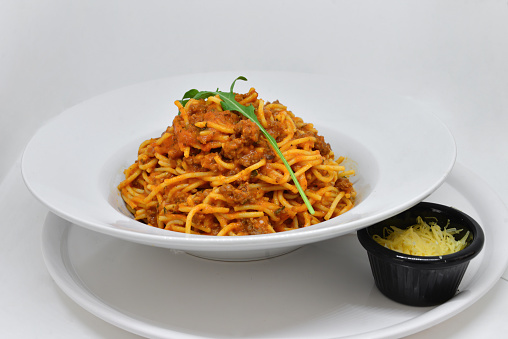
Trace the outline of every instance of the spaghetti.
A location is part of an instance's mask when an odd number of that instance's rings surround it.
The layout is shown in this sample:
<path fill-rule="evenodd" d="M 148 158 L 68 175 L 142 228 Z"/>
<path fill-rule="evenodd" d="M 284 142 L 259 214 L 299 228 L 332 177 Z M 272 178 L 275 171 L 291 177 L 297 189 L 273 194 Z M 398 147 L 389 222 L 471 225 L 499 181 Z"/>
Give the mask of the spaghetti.
<path fill-rule="evenodd" d="M 140 145 L 136 162 L 124 171 L 125 179 L 118 187 L 127 206 L 136 219 L 152 226 L 183 233 L 225 236 L 262 234 L 286 231 L 310 226 L 344 213 L 353 207 L 356 193 L 348 177 L 355 174 L 353 170 L 347 170 L 343 164 L 344 157 L 335 158 L 330 146 L 311 124 L 305 123 L 279 102 L 264 102 L 252 87 L 247 94 L 235 94 L 235 100 L 244 106 L 253 105 L 259 122 L 277 142 L 279 148 L 293 170 L 298 181 L 316 213 L 310 214 L 291 178 L 288 170 L 272 148 L 255 123 L 235 111 L 223 110 L 220 96 L 211 96 L 206 99 L 191 99 L 183 105 L 179 100 L 175 102 L 180 114 L 175 117 L 172 123 L 160 137 L 147 140 Z"/>

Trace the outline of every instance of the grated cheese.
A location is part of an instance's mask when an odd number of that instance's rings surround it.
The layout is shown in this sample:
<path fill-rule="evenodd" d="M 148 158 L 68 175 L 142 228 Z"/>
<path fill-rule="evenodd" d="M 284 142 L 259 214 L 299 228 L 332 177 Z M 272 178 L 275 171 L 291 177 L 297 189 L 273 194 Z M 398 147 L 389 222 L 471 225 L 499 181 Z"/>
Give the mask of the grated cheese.
<path fill-rule="evenodd" d="M 442 229 L 435 221 L 426 222 L 420 217 L 418 217 L 415 224 L 406 229 L 401 229 L 394 226 L 386 227 L 383 231 L 383 237 L 374 234 L 373 239 L 380 244 L 392 250 L 411 255 L 420 256 L 439 256 L 454 253 L 461 250 L 466 247 L 466 241 L 469 234 L 469 230 L 462 239 L 456 241 L 453 235 L 462 231 L 455 228 L 448 228 L 448 224 Z"/>

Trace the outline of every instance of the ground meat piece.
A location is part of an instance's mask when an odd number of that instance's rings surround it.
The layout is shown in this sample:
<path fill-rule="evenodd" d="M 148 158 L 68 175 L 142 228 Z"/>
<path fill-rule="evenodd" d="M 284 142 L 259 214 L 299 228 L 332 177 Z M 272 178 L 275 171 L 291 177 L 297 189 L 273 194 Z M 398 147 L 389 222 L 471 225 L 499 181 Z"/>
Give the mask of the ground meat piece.
<path fill-rule="evenodd" d="M 210 227 L 211 231 L 209 235 L 215 236 L 221 231 L 222 227 L 221 228 L 220 223 L 216 222 L 218 223 L 212 223 Z"/>
<path fill-rule="evenodd" d="M 325 141 L 323 136 L 316 135 L 316 138 L 315 149 L 320 150 L 318 151 L 322 154 L 320 155 L 327 155 L 331 152 L 331 148 L 329 144 L 325 142 Z"/>
<path fill-rule="evenodd" d="M 201 214 L 197 213 L 193 215 L 192 222 L 198 224 L 202 225 L 204 222 L 206 218 L 206 216 L 205 214 Z"/>
<path fill-rule="evenodd" d="M 193 196 L 193 198 L 192 198 L 195 205 L 201 204 L 211 191 L 211 189 L 204 189 L 206 190 L 199 191 L 195 194 Z"/>
<path fill-rule="evenodd" d="M 241 219 L 242 229 L 237 233 L 242 234 L 251 235 L 272 233 L 272 228 L 268 219 L 268 217 L 264 216 L 259 218 Z"/>
<path fill-rule="evenodd" d="M 242 140 L 244 145 L 250 145 L 258 142 L 260 137 L 261 132 L 258 126 L 252 121 L 248 119 L 244 119 L 236 124 L 234 129 L 237 134 Z"/>
<path fill-rule="evenodd" d="M 236 189 L 233 185 L 229 184 L 224 185 L 219 188 L 219 193 L 225 197 L 228 204 L 233 205 L 243 205 L 251 202 L 255 199 L 255 195 L 249 188 L 247 183 L 242 183 Z"/>
<path fill-rule="evenodd" d="M 151 209 L 146 209 L 146 216 L 147 224 L 154 226 L 157 226 L 157 209 L 155 208 L 149 208 Z"/>
<path fill-rule="evenodd" d="M 206 105 L 200 104 L 196 102 L 196 103 L 189 105 L 187 108 L 189 122 L 192 126 L 193 125 L 197 122 L 203 121 L 208 108 Z M 199 101 L 202 103 L 205 101 Z M 176 116 L 180 118 L 180 115 Z"/>
<path fill-rule="evenodd" d="M 192 153 L 196 152 L 195 150 L 191 150 L 191 156 L 182 159 L 182 161 L 186 164 L 189 169 L 189 171 L 198 172 L 202 170 L 202 165 L 203 159 L 205 156 L 201 154 L 192 155 Z"/>
<path fill-rule="evenodd" d="M 285 124 L 283 124 L 277 121 L 268 121 L 268 126 L 266 127 L 266 131 L 278 142 L 282 141 L 283 139 L 286 135 L 286 128 Z"/>
<path fill-rule="evenodd" d="M 339 177 L 335 183 L 335 188 L 336 186 L 339 190 L 344 191 L 347 193 L 351 193 L 353 190 L 353 185 L 349 180 L 347 177 Z"/>
<path fill-rule="evenodd" d="M 168 203 L 173 204 L 177 204 L 185 202 L 190 194 L 186 192 L 177 191 L 174 195 L 170 196 L 168 196 Z"/>
<path fill-rule="evenodd" d="M 222 125 L 227 125 L 227 126 L 236 124 L 240 121 L 240 117 L 237 113 L 229 111 L 218 111 L 211 106 L 208 106 L 207 111 L 204 115 L 203 117 L 203 121 L 209 121 L 218 123 Z"/>
<path fill-rule="evenodd" d="M 201 160 L 201 166 L 212 171 L 216 171 L 217 172 L 221 168 L 216 162 L 214 158 L 219 154 L 217 153 L 208 153 L 210 154 L 206 154 Z"/>
<path fill-rule="evenodd" d="M 245 167 L 248 167 L 255 164 L 261 160 L 264 156 L 262 152 L 258 152 L 255 148 L 251 148 L 249 150 L 238 159 L 238 163 Z"/>
<path fill-rule="evenodd" d="M 227 142 L 225 142 L 222 147 L 221 154 L 224 158 L 232 160 L 233 159 L 237 158 L 237 154 L 241 149 L 243 144 L 241 139 L 237 138 Z"/>

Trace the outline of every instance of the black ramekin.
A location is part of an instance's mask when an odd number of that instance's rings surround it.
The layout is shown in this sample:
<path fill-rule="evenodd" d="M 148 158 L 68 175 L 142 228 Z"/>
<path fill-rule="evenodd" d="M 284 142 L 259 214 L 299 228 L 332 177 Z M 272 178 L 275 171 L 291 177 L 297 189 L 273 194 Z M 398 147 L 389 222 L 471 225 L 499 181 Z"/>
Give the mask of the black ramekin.
<path fill-rule="evenodd" d="M 358 231 L 357 235 L 360 242 L 367 251 L 372 272 L 377 288 L 386 296 L 393 300 L 403 304 L 414 306 L 434 306 L 445 302 L 455 295 L 470 261 L 482 250 L 484 243 L 484 234 L 478 223 L 468 215 L 454 208 L 434 203 L 422 202 L 407 210 L 388 219 Z M 468 246 L 457 253 L 440 256 L 416 256 L 400 253 L 389 249 L 376 242 L 372 237 L 376 234 L 382 236 L 384 227 L 394 226 L 404 229 L 415 224 L 418 216 L 423 218 L 430 217 L 436 218 L 439 226 L 444 227 L 449 222 L 449 228 L 463 229 L 461 233 L 455 235 L 456 239 L 461 239 L 469 229 Z"/>

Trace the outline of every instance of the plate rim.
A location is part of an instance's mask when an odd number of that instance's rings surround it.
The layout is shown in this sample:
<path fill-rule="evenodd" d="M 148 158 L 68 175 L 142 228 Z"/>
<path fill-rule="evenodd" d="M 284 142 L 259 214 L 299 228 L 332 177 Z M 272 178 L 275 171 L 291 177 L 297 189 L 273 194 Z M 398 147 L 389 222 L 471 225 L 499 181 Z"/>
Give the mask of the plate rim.
<path fill-rule="evenodd" d="M 58 219 L 60 224 L 56 226 L 47 222 L 54 213 L 50 212 L 43 226 L 41 241 L 43 258 L 49 273 L 60 288 L 75 302 L 86 310 L 100 318 L 116 326 L 133 333 L 146 336 L 163 338 L 175 335 L 186 338 L 207 338 L 184 333 L 178 332 L 140 321 L 115 309 L 98 299 L 94 299 L 86 286 L 80 286 L 79 276 L 70 272 L 65 260 L 70 261 L 64 255 L 61 242 L 71 227 L 80 227 L 64 219 Z M 428 312 L 397 324 L 376 330 L 337 338 L 386 338 L 396 336 L 405 336 L 417 333 L 445 321 L 468 308 L 489 291 L 499 280 L 508 265 L 508 248 L 499 245 L 502 237 L 492 236 L 488 245 L 496 253 L 497 263 L 490 262 L 486 265 L 482 265 L 489 274 L 482 274 L 478 270 L 475 275 L 480 277 L 472 281 L 472 287 L 468 289 L 468 293 L 459 294 L 450 301 L 438 306 L 430 308 Z M 449 177 L 450 185 L 455 188 L 454 184 L 467 185 L 465 189 L 469 191 L 484 192 L 467 199 L 477 200 L 482 211 L 478 210 L 483 222 L 493 224 L 487 228 L 486 236 L 492 232 L 508 234 L 508 209 L 496 193 L 478 176 L 461 164 L 457 164 Z M 482 202 L 480 197 L 489 196 L 488 202 Z"/>

